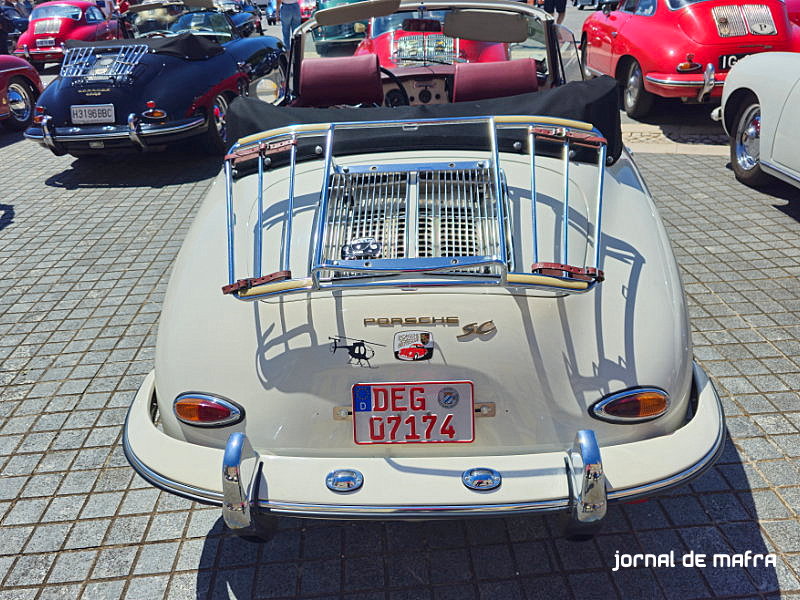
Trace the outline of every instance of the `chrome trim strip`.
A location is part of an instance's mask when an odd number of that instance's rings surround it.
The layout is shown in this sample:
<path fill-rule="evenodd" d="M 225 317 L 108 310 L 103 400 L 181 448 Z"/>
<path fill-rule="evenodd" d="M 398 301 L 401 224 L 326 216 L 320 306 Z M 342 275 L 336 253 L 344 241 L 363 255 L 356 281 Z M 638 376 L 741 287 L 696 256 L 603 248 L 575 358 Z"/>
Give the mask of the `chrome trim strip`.
<path fill-rule="evenodd" d="M 656 78 L 646 74 L 645 79 L 653 83 L 674 87 L 703 87 L 703 81 L 675 81 L 673 80 Z M 724 81 L 714 81 L 714 87 L 724 85 Z"/>
<path fill-rule="evenodd" d="M 124 132 L 116 132 L 93 134 L 74 135 L 64 134 L 54 135 L 53 139 L 60 142 L 77 142 L 86 141 L 105 140 L 128 139 L 130 136 L 127 130 Z M 155 129 L 140 130 L 139 135 L 143 138 L 187 131 L 200 126 L 204 124 L 205 119 L 201 117 L 185 124 Z M 24 137 L 34 140 L 42 140 L 42 136 L 26 133 Z"/>
<path fill-rule="evenodd" d="M 131 467 L 147 482 L 160 489 L 191 500 L 210 505 L 223 506 L 223 493 L 196 487 L 178 482 L 163 476 L 150 468 L 140 460 L 133 451 L 128 438 L 128 417 L 126 417 L 123 433 L 123 452 Z"/>
<path fill-rule="evenodd" d="M 761 166 L 773 171 L 779 174 L 796 182 L 800 182 L 800 177 L 788 171 L 783 167 L 778 166 L 773 163 L 761 159 L 760 162 Z"/>

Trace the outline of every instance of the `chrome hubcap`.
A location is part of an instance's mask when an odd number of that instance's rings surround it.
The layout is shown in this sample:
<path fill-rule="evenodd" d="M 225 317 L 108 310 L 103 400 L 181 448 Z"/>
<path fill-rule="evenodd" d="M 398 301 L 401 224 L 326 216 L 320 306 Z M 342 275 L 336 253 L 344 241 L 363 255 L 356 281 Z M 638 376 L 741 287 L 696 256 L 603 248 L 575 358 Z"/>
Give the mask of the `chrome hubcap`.
<path fill-rule="evenodd" d="M 223 140 L 226 139 L 226 116 L 228 105 L 228 101 L 221 95 L 216 97 L 212 106 L 212 117 L 216 128 L 220 136 Z"/>
<path fill-rule="evenodd" d="M 28 91 L 24 86 L 17 83 L 12 83 L 8 88 L 7 93 L 8 103 L 14 119 L 23 123 L 28 120 L 32 111 L 32 102 Z"/>
<path fill-rule="evenodd" d="M 736 142 L 735 153 L 736 161 L 743 170 L 748 171 L 752 169 L 759 163 L 760 153 L 760 109 L 759 105 L 752 105 L 743 114 L 738 124 L 736 135 Z"/>
<path fill-rule="evenodd" d="M 640 86 L 641 86 L 642 74 L 640 68 L 637 63 L 632 69 L 628 79 L 625 91 L 625 102 L 627 107 L 633 107 L 636 103 L 638 99 Z"/>

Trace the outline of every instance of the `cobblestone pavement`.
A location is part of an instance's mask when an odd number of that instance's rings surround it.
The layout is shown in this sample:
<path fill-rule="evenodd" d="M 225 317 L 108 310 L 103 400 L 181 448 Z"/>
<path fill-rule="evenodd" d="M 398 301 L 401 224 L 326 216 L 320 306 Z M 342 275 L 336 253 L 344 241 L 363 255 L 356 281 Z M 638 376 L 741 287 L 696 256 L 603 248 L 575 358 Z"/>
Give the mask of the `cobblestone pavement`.
<path fill-rule="evenodd" d="M 286 519 L 270 543 L 253 545 L 226 534 L 218 509 L 200 506 L 149 487 L 127 466 L 119 444 L 125 411 L 143 377 L 151 369 L 156 323 L 169 269 L 197 207 L 219 167 L 214 160 L 181 159 L 177 154 L 104 164 L 57 157 L 6 132 L 0 136 L 0 418 L 0 600 L 50 599 L 321 598 L 610 598 L 772 597 L 778 594 L 800 594 L 800 278 L 800 201 L 797 190 L 779 185 L 768 196 L 738 185 L 719 156 L 640 155 L 638 160 L 668 226 L 684 275 L 691 304 L 696 356 L 714 378 L 723 396 L 731 438 L 718 465 L 691 485 L 649 502 L 611 508 L 604 533 L 589 543 L 571 543 L 557 537 L 554 521 L 538 518 L 402 523 L 330 522 Z M 777 568 L 647 568 L 612 570 L 615 552 L 688 553 L 777 552 Z"/>

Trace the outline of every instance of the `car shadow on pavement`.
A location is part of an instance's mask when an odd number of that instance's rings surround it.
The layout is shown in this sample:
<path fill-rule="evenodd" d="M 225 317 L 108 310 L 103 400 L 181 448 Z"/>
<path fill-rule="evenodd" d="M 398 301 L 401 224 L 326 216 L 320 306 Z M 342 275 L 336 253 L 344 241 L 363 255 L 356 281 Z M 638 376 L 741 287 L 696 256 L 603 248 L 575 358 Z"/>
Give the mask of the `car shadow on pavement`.
<path fill-rule="evenodd" d="M 0 127 L 0 149 L 4 148 L 24 140 L 23 133 L 16 131 L 10 131 L 4 128 Z"/>
<path fill-rule="evenodd" d="M 12 224 L 15 214 L 14 205 L 4 204 L 0 203 L 0 231 Z"/>
<path fill-rule="evenodd" d="M 70 167 L 47 178 L 44 182 L 47 186 L 72 190 L 98 188 L 125 188 L 136 187 L 163 188 L 171 185 L 189 183 L 205 180 L 213 177 L 220 171 L 222 164 L 221 157 L 212 157 L 204 155 L 185 147 L 175 147 L 162 152 L 147 154 L 131 153 L 105 157 L 74 159 Z M 165 164 L 172 165 L 171 169 L 163 169 Z"/>
<path fill-rule="evenodd" d="M 230 534 L 220 517 L 205 538 L 196 581 L 196 600 L 267 598 L 373 598 L 585 598 L 588 589 L 592 598 L 674 598 L 759 595 L 780 590 L 779 570 L 792 590 L 797 581 L 779 557 L 778 568 L 753 563 L 753 555 L 765 556 L 772 549 L 762 535 L 758 519 L 778 518 L 781 507 L 770 503 L 769 490 L 752 492 L 751 488 L 767 487 L 752 465 L 745 463 L 729 439 L 718 464 L 693 482 L 646 502 L 610 506 L 602 532 L 589 542 L 570 542 L 560 536 L 556 515 L 463 520 L 374 522 L 366 521 L 333 521 L 281 518 L 276 532 L 266 543 L 252 543 Z M 660 567 L 642 566 L 647 554 L 661 559 Z M 748 552 L 749 567 L 729 562 Z M 617 552 L 639 563 L 637 567 L 626 566 L 625 557 L 617 565 Z M 705 566 L 696 566 L 702 554 Z"/>

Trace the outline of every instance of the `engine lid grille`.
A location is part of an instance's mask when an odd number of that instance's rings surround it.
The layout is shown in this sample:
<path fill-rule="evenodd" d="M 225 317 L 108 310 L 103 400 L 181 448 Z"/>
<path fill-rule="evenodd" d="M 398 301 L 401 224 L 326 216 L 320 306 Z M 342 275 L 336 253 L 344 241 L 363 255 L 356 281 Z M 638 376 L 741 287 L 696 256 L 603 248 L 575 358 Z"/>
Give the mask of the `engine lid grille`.
<path fill-rule="evenodd" d="M 48 19 L 37 20 L 34 24 L 34 34 L 54 34 L 59 32 L 61 25 L 62 19 L 58 18 L 50 18 Z"/>
<path fill-rule="evenodd" d="M 371 253 L 365 248 L 359 258 L 396 259 L 497 256 L 500 252 L 497 206 L 492 169 L 480 163 L 457 165 L 452 163 L 444 168 L 417 170 L 338 172 L 332 173 L 329 180 L 329 203 L 325 221 L 322 261 L 331 262 L 351 258 L 354 246 L 362 247 L 374 240 Z M 493 272 L 493 267 L 452 269 L 461 272 Z M 350 277 L 356 274 L 344 271 L 332 271 L 327 274 L 331 278 Z"/>
<path fill-rule="evenodd" d="M 457 40 L 441 34 L 413 34 L 400 37 L 395 39 L 395 50 L 392 58 L 398 66 L 412 65 L 427 62 L 442 62 L 450 64 L 456 62 L 459 52 Z"/>
<path fill-rule="evenodd" d="M 750 34 L 759 35 L 773 35 L 777 33 L 776 27 L 769 8 L 765 5 L 749 4 L 745 5 L 728 5 L 713 7 L 712 12 L 718 33 L 722 37 L 736 37 Z"/>
<path fill-rule="evenodd" d="M 122 78 L 130 77 L 134 69 L 140 62 L 149 49 L 145 44 L 134 44 L 111 49 L 87 47 L 70 48 L 66 53 L 59 73 L 62 78 L 75 78 L 78 82 L 116 80 Z"/>

